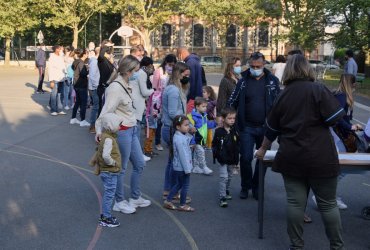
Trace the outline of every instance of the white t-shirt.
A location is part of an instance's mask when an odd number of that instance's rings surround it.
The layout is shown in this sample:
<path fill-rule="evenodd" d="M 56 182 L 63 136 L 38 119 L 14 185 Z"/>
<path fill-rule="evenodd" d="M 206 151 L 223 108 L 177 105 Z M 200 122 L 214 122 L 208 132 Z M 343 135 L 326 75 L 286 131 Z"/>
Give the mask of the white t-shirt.
<path fill-rule="evenodd" d="M 275 70 L 275 76 L 279 79 L 280 83 L 283 75 L 283 73 L 285 69 L 286 63 L 276 63 L 274 64 L 272 69 Z"/>

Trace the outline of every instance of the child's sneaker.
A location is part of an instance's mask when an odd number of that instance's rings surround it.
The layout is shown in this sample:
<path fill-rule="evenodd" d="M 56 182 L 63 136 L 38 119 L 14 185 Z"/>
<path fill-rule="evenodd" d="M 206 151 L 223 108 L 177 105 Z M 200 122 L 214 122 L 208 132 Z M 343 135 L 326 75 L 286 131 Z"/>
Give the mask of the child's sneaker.
<path fill-rule="evenodd" d="M 196 166 L 196 168 L 195 166 L 192 170 L 192 173 L 199 174 L 203 174 L 204 173 L 203 169 L 200 168 Z"/>
<path fill-rule="evenodd" d="M 226 200 L 232 200 L 232 196 L 229 191 L 230 190 L 226 190 L 226 197 L 225 195 Z"/>
<path fill-rule="evenodd" d="M 221 197 L 223 198 L 220 198 L 220 202 L 219 203 L 220 207 L 227 207 L 228 205 L 227 201 L 225 197 Z"/>
<path fill-rule="evenodd" d="M 240 166 L 238 165 L 234 165 L 232 169 L 232 175 L 239 175 L 240 173 Z"/>
<path fill-rule="evenodd" d="M 101 217 L 99 221 L 99 225 L 105 227 L 116 227 L 120 226 L 120 224 L 116 218 L 114 217 L 107 218 L 102 215 L 101 216 Z"/>
<path fill-rule="evenodd" d="M 209 175 L 213 173 L 213 171 L 209 168 L 206 166 L 203 168 L 203 172 L 205 175 Z"/>

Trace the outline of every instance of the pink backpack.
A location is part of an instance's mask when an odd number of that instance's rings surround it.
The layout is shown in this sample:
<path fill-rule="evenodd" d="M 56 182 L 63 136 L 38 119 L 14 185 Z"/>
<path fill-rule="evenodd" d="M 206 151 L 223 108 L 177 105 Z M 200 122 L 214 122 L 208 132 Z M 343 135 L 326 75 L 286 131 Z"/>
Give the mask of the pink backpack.
<path fill-rule="evenodd" d="M 153 93 L 149 98 L 147 102 L 146 113 L 147 134 L 147 139 L 149 136 L 149 117 L 152 116 L 157 119 L 160 113 L 160 112 L 162 101 L 162 91 L 158 90 L 157 90 L 153 92 Z"/>

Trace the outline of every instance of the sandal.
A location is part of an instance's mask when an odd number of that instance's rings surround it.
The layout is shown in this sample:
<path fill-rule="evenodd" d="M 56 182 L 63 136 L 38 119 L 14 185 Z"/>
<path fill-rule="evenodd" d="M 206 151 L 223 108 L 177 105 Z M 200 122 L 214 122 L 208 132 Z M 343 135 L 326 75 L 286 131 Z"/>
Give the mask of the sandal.
<path fill-rule="evenodd" d="M 176 210 L 177 208 L 173 203 L 166 200 L 167 201 L 164 201 L 163 207 L 170 210 Z"/>
<path fill-rule="evenodd" d="M 312 223 L 312 220 L 308 215 L 304 214 L 304 218 L 303 219 L 304 223 Z"/>
<path fill-rule="evenodd" d="M 162 200 L 166 200 L 169 193 L 167 192 L 163 192 L 162 198 L 164 199 Z"/>
<path fill-rule="evenodd" d="M 180 194 L 178 194 L 173 198 L 173 202 L 175 203 L 179 203 L 180 201 Z M 192 200 L 190 196 L 187 196 L 186 199 L 186 204 L 192 203 L 191 202 Z"/>
<path fill-rule="evenodd" d="M 194 212 L 195 210 L 195 209 L 187 205 L 182 205 L 184 206 L 180 206 L 176 209 L 179 211 L 188 212 Z"/>

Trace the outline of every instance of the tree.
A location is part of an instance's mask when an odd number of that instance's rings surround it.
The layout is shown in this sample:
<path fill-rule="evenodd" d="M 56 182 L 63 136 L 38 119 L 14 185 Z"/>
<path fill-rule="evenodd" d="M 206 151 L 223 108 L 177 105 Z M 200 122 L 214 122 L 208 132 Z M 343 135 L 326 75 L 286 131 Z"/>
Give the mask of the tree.
<path fill-rule="evenodd" d="M 145 44 L 147 45 L 147 49 L 150 55 L 151 51 L 150 38 L 152 33 L 163 24 L 168 21 L 170 17 L 179 13 L 179 7 L 183 2 L 179 0 L 115 0 L 115 6 L 114 10 L 122 14 L 125 21 L 128 25 L 142 32 L 144 37 Z"/>
<path fill-rule="evenodd" d="M 109 2 L 102 0 L 54 0 L 48 1 L 46 3 L 51 14 L 51 16 L 45 19 L 46 26 L 63 27 L 67 27 L 73 31 L 73 40 L 72 45 L 76 48 L 78 44 L 78 36 L 81 31 L 85 28 L 86 24 L 92 16 L 96 13 L 101 12 L 105 12 L 109 6 Z"/>
<path fill-rule="evenodd" d="M 285 22 L 283 24 L 289 31 L 281 37 L 285 38 L 297 49 L 309 50 L 310 51 L 314 49 L 320 42 L 324 40 L 325 36 L 325 28 L 326 24 L 325 15 L 325 1 L 319 0 L 283 0 L 283 6 L 284 18 Z"/>
<path fill-rule="evenodd" d="M 41 3 L 37 0 L 19 0 L 15 1 L 11 0 L 0 0 L 0 37 L 5 38 L 6 49 L 5 54 L 5 65 L 9 65 L 10 61 L 10 53 L 11 43 L 12 39 L 16 33 L 20 33 L 20 34 L 38 24 L 38 15 L 40 11 L 38 7 Z"/>

